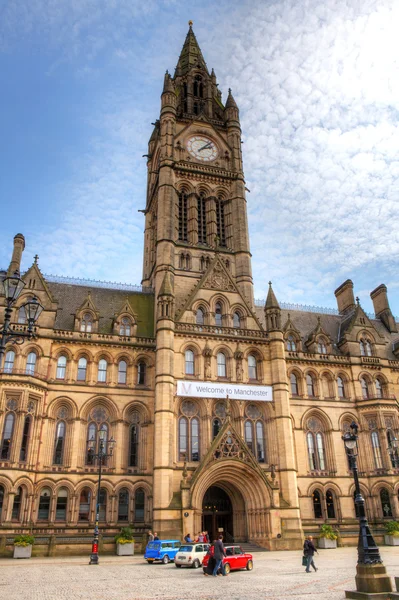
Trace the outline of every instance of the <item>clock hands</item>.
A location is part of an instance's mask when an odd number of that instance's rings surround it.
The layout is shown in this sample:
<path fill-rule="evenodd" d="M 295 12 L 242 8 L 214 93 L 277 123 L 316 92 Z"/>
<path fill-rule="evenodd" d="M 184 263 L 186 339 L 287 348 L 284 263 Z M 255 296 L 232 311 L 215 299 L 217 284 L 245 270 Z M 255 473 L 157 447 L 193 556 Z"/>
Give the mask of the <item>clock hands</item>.
<path fill-rule="evenodd" d="M 204 149 L 210 148 L 212 146 L 212 142 L 208 142 L 207 144 L 198 149 L 198 152 L 202 151 Z"/>

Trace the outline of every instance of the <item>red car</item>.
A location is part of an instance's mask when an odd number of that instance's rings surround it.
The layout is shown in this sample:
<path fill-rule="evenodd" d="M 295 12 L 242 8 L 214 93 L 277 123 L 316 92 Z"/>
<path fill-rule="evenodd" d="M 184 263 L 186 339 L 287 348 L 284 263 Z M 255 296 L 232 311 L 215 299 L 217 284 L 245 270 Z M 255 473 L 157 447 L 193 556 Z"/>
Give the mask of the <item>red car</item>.
<path fill-rule="evenodd" d="M 250 572 L 253 568 L 253 558 L 252 554 L 244 552 L 239 545 L 231 545 L 225 546 L 226 556 L 223 560 L 224 569 L 227 575 L 232 570 L 246 569 Z M 214 549 L 212 545 L 211 548 L 205 556 L 202 563 L 204 574 L 206 570 L 210 556 L 214 554 Z"/>

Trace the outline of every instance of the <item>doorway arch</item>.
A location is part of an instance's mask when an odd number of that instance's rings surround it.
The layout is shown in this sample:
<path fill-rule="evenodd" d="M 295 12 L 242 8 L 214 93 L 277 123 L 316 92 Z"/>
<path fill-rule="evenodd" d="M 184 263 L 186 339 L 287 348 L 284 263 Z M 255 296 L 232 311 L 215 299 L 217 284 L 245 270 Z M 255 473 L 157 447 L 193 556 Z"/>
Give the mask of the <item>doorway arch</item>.
<path fill-rule="evenodd" d="M 247 537 L 246 531 L 245 508 L 245 504 L 241 494 L 238 490 L 222 482 L 217 485 L 213 485 L 208 488 L 204 495 L 202 505 L 202 530 L 207 531 L 211 540 L 216 539 L 219 534 L 223 534 L 225 542 L 240 541 L 246 541 Z"/>

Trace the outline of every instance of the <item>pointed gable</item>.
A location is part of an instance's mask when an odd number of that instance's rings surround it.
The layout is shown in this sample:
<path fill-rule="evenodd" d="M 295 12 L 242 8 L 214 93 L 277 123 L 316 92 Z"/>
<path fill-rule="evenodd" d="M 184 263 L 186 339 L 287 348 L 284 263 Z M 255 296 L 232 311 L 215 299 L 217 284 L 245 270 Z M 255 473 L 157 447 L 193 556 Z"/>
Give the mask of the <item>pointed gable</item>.
<path fill-rule="evenodd" d="M 310 332 L 305 342 L 305 345 L 309 351 L 315 353 L 318 349 L 318 342 L 322 337 L 326 341 L 329 347 L 331 347 L 331 343 L 332 341 L 330 336 L 325 330 L 322 325 L 321 320 L 320 314 L 317 318 L 317 324 L 314 330 Z"/>
<path fill-rule="evenodd" d="M 175 77 L 184 75 L 190 71 L 194 67 L 198 66 L 206 71 L 209 76 L 208 69 L 195 35 L 192 28 L 192 23 L 190 20 L 189 25 L 189 29 L 179 57 L 175 72 Z"/>
<path fill-rule="evenodd" d="M 40 269 L 37 261 L 38 257 L 35 257 L 35 261 L 31 266 L 24 274 L 22 278 L 26 285 L 24 289 L 25 292 L 29 292 L 32 294 L 38 294 L 43 302 L 47 297 L 48 302 L 52 303 L 56 302 L 48 286 Z"/>
<path fill-rule="evenodd" d="M 113 333 L 121 335 L 130 336 L 135 336 L 137 331 L 137 316 L 134 312 L 130 304 L 128 297 L 126 296 L 125 300 L 122 305 L 119 311 L 115 314 L 113 322 Z"/>

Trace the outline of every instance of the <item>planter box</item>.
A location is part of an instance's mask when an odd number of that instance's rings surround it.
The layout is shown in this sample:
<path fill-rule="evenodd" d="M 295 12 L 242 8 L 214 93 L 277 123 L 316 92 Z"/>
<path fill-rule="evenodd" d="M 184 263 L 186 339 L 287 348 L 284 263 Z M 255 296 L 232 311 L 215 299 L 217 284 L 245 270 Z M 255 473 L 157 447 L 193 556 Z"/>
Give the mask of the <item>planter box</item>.
<path fill-rule="evenodd" d="M 385 535 L 384 537 L 385 541 L 385 545 L 394 546 L 399 546 L 399 537 L 394 536 L 390 535 Z"/>
<path fill-rule="evenodd" d="M 13 558 L 30 558 L 32 553 L 32 545 L 24 546 L 19 546 L 15 545 L 14 547 L 14 551 Z"/>
<path fill-rule="evenodd" d="M 133 556 L 134 554 L 134 542 L 126 544 L 121 544 L 117 543 L 117 555 L 120 556 Z"/>
<path fill-rule="evenodd" d="M 322 549 L 330 549 L 337 548 L 337 540 L 331 540 L 327 538 L 318 538 L 318 547 Z"/>

